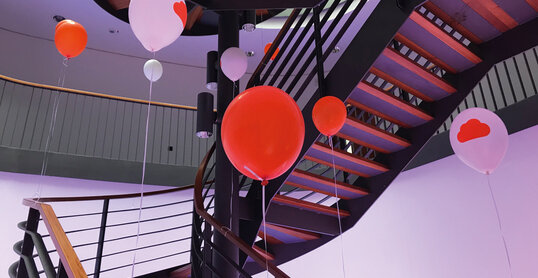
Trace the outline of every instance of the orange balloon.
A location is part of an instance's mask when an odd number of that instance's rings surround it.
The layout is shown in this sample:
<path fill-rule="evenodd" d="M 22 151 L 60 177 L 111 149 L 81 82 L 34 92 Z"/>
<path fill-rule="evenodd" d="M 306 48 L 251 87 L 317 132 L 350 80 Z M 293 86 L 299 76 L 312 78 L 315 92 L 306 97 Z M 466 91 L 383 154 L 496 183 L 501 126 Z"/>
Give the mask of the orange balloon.
<path fill-rule="evenodd" d="M 80 24 L 74 21 L 70 20 L 63 20 L 57 24 L 55 31 L 55 42 L 57 50 L 66 58 L 73 58 L 77 56 L 82 53 L 86 46 L 87 42 L 87 33 L 84 27 Z"/>
<path fill-rule="evenodd" d="M 268 43 L 265 47 L 264 50 L 264 54 L 266 54 L 269 50 L 272 45 L 272 43 Z M 279 49 L 278 46 L 271 58 L 271 60 L 274 60 L 278 54 L 279 53 Z"/>
<path fill-rule="evenodd" d="M 293 99 L 285 92 L 277 88 L 269 86 L 259 86 L 248 89 L 239 95 L 231 102 L 224 115 L 221 128 L 221 137 L 224 149 L 233 166 L 243 174 L 255 180 L 263 180 L 262 184 L 281 175 L 289 169 L 299 156 L 304 141 L 305 131 L 304 120 L 301 111 Z"/>
<path fill-rule="evenodd" d="M 323 134 L 327 136 L 332 136 L 338 133 L 343 126 L 346 120 L 347 116 L 347 112 L 345 104 L 339 99 L 333 96 L 327 96 L 318 100 L 314 106 L 312 113 L 312 118 L 315 125 L 318 130 Z"/>

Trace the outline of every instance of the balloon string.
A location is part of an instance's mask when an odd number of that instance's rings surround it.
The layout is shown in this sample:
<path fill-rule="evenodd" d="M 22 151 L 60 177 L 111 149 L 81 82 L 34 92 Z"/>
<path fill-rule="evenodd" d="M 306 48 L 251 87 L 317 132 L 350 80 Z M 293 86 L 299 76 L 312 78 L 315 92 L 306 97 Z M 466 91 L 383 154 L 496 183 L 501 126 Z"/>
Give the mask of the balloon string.
<path fill-rule="evenodd" d="M 54 133 L 56 122 L 57 115 L 59 104 L 59 97 L 60 91 L 56 90 L 57 93 L 54 100 L 50 126 L 49 125 L 49 130 L 47 138 L 45 145 L 43 157 L 42 168 L 39 176 L 44 176 L 48 165 L 48 151 L 50 146 L 50 142 Z M 57 87 L 63 88 L 64 86 L 66 76 L 67 72 L 68 63 L 69 59 L 64 57 L 57 84 Z M 41 181 L 38 182 L 38 186 L 37 190 L 35 194 L 38 201 L 40 198 L 42 193 L 42 189 L 43 185 Z"/>
<path fill-rule="evenodd" d="M 263 223 L 263 227 L 264 233 L 263 231 L 265 250 L 265 251 L 266 256 L 268 251 L 267 242 L 266 223 L 266 191 L 265 186 L 262 186 L 262 213 Z M 268 262 L 267 258 L 268 257 L 264 256 L 266 269 L 266 277 L 269 277 Z"/>
<path fill-rule="evenodd" d="M 136 237 L 135 248 L 132 262 L 131 277 L 132 278 L 134 277 L 135 264 L 136 260 L 137 250 L 139 244 L 140 230 L 140 223 L 142 214 L 142 210 L 144 193 L 144 186 L 146 167 L 147 153 L 148 133 L 149 129 L 150 111 L 152 98 L 153 76 L 153 68 L 150 77 L 149 97 L 147 109 L 147 113 L 145 130 L 144 151 L 143 155 L 142 174 L 142 178 L 140 186 L 140 199 L 138 216 L 137 225 L 137 233 Z M 153 53 L 155 58 L 155 51 L 154 53 Z"/>
<path fill-rule="evenodd" d="M 507 245 L 502 226 L 499 212 L 495 198 L 492 189 L 490 181 L 490 176 L 491 175 L 487 174 L 487 179 L 489 191 L 494 205 L 498 222 L 498 225 L 501 236 L 503 243 L 507 260 L 510 277 L 513 277 L 512 268 L 511 262 Z"/>
<path fill-rule="evenodd" d="M 337 199 L 336 205 L 337 209 L 338 220 L 339 226 L 339 234 L 341 245 L 341 251 L 342 269 L 343 277 L 345 278 L 346 276 L 345 270 L 344 249 L 344 245 L 342 227 L 340 210 L 338 196 L 337 184 L 337 180 L 335 166 L 334 152 L 334 148 L 332 140 L 332 136 L 329 136 L 329 143 L 331 148 L 332 154 L 333 177 L 334 181 L 335 196 Z"/>

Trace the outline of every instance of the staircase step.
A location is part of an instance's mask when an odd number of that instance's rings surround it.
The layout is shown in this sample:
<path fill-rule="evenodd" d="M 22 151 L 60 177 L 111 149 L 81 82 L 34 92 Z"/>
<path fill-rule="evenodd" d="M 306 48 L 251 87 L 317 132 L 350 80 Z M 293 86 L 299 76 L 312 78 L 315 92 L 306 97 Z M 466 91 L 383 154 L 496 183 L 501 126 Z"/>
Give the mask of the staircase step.
<path fill-rule="evenodd" d="M 478 37 L 483 41 L 488 41 L 502 34 L 503 33 L 498 30 L 492 25 L 483 17 L 473 9 L 461 1 L 431 0 L 432 3 L 441 10 L 449 17 L 460 23 L 463 27 L 471 32 Z M 464 21 L 462 15 L 465 15 Z"/>
<path fill-rule="evenodd" d="M 338 216 L 337 208 L 330 207 L 297 199 L 281 195 L 275 195 L 271 201 L 274 202 L 301 209 L 307 210 L 321 214 L 333 216 Z M 345 210 L 340 210 L 340 217 L 346 217 L 351 216 L 349 212 Z"/>
<path fill-rule="evenodd" d="M 374 64 L 375 68 L 393 77 L 403 83 L 408 85 L 413 88 L 435 100 L 439 100 L 457 91 L 455 88 L 443 79 L 429 71 L 394 49 L 386 48 L 378 58 Z"/>
<path fill-rule="evenodd" d="M 386 153 L 392 153 L 401 150 L 410 146 L 410 142 L 394 134 L 388 132 L 377 127 L 363 122 L 352 117 L 348 117 L 343 127 L 337 136 L 344 138 L 353 138 L 359 142 L 365 143 L 364 146 Z"/>
<path fill-rule="evenodd" d="M 365 82 L 361 82 L 354 90 L 349 98 L 348 97 L 347 103 L 367 112 L 390 121 L 403 127 L 415 127 L 433 119 L 430 115 L 423 111 L 419 108 L 412 105 L 391 94 L 386 92 L 375 86 Z"/>
<path fill-rule="evenodd" d="M 419 13 L 413 12 L 407 21 L 400 29 L 398 34 L 395 38 L 403 43 L 407 46 L 431 61 L 454 73 L 463 71 L 483 61 L 482 59 L 457 40 Z"/>
<path fill-rule="evenodd" d="M 304 171 L 296 169 L 291 174 L 285 184 L 304 189 L 313 191 L 324 194 L 330 196 L 336 197 L 334 180 L 330 178 L 325 177 Z M 336 186 L 337 188 L 338 198 L 345 199 L 352 199 L 361 197 L 367 195 L 368 191 L 364 189 L 352 185 L 337 181 Z"/>
<path fill-rule="evenodd" d="M 186 278 L 191 277 L 191 266 L 192 265 L 188 264 L 170 273 L 168 277 L 171 278 Z"/>
<path fill-rule="evenodd" d="M 371 67 L 370 72 L 386 81 L 387 81 L 405 91 L 421 99 L 428 102 L 433 102 L 434 100 L 433 98 L 422 92 L 397 79 L 394 77 L 382 71 L 375 67 Z"/>
<path fill-rule="evenodd" d="M 423 7 L 434 14 L 442 20 L 458 31 L 461 34 L 475 44 L 480 44 L 484 41 L 477 36 L 459 22 L 450 16 L 431 1 L 427 1 L 427 2 L 423 4 Z"/>
<path fill-rule="evenodd" d="M 333 153 L 334 155 L 334 160 L 335 164 L 343 168 L 348 169 L 361 174 L 358 176 L 369 177 L 388 171 L 389 169 L 380 163 L 358 156 L 339 149 L 334 149 L 334 154 L 329 145 L 317 141 L 308 151 L 306 155 L 312 158 L 315 158 L 319 161 L 324 161 L 324 165 L 332 167 Z"/>
<path fill-rule="evenodd" d="M 288 244 L 307 241 L 312 240 L 318 239 L 322 236 L 320 234 L 293 228 L 292 228 L 266 223 L 265 227 L 267 234 L 267 242 L 270 244 Z M 262 225 L 258 234 L 260 238 L 264 239 L 263 229 L 263 225 Z"/>

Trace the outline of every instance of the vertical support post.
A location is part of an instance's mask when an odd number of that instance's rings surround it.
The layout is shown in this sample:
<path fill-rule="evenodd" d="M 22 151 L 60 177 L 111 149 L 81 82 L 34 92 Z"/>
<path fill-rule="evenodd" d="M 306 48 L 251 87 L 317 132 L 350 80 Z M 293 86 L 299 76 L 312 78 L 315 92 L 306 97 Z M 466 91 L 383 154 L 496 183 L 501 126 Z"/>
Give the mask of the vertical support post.
<path fill-rule="evenodd" d="M 62 262 L 61 263 L 61 259 L 59 259 L 57 275 L 55 276 L 58 278 L 69 278 L 65 269 Z M 99 276 L 95 276 L 93 277 L 97 277 Z"/>
<path fill-rule="evenodd" d="M 26 224 L 26 231 L 37 232 L 39 222 L 40 214 L 38 210 L 31 208 L 30 207 Z M 25 256 L 32 257 L 34 245 L 32 238 L 28 233 L 25 233 L 22 246 L 21 253 Z M 28 278 L 28 271 L 25 264 L 24 260 L 21 258 L 19 261 L 19 265 L 17 273 L 17 278 Z"/>
<path fill-rule="evenodd" d="M 100 273 L 103 251 L 104 243 L 106 227 L 108 213 L 109 209 L 109 205 L 110 199 L 105 199 L 103 202 L 103 208 L 101 218 L 100 230 L 99 234 L 97 250 L 96 257 L 94 272 L 94 276 L 95 278 L 99 278 L 100 277 Z"/>
<path fill-rule="evenodd" d="M 326 96 L 325 83 L 324 71 L 323 60 L 323 46 L 321 42 L 321 35 L 320 16 L 320 12 L 323 6 L 318 6 L 313 8 L 314 18 L 314 37 L 315 41 L 316 61 L 317 75 L 318 79 L 318 83 L 320 98 Z"/>
<path fill-rule="evenodd" d="M 204 244 L 203 250 L 202 251 L 203 261 L 204 261 L 206 265 L 212 265 L 212 254 L 213 254 L 211 246 L 208 244 Z M 202 237 L 205 242 L 211 241 L 212 231 L 212 227 L 209 223 L 205 222 L 204 223 L 203 233 Z M 204 268 L 203 271 L 203 277 L 211 277 L 211 270 L 208 268 Z"/>
<path fill-rule="evenodd" d="M 233 100 L 234 94 L 234 83 L 225 76 L 219 66 L 218 79 L 216 137 L 215 202 L 214 210 L 216 220 L 231 229 L 234 233 L 238 234 L 239 225 L 238 212 L 239 189 L 238 188 L 238 177 L 224 151 L 221 139 L 221 125 L 224 114 L 229 104 Z M 239 18 L 237 12 L 233 11 L 222 11 L 219 16 L 218 39 L 218 43 L 219 61 L 223 52 L 230 47 L 239 47 Z M 228 241 L 226 238 L 219 233 L 215 233 L 214 238 L 214 244 L 224 253 L 220 255 L 216 252 L 213 252 L 213 266 L 221 272 L 219 276 L 230 278 L 238 277 L 238 273 L 221 255 L 227 257 L 233 261 L 239 262 L 239 249 Z"/>

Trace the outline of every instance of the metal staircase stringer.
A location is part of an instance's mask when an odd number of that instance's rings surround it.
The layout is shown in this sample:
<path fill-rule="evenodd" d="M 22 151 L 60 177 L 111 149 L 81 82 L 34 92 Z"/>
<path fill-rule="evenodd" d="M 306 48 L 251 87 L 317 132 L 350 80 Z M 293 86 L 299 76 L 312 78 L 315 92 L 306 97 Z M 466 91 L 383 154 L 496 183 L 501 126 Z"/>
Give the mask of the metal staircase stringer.
<path fill-rule="evenodd" d="M 538 28 L 538 18 L 519 26 L 492 40 L 478 46 L 483 62 L 453 77 L 457 88 L 457 92 L 434 103 L 424 103 L 420 106 L 431 105 L 428 108 L 434 117 L 434 119 L 420 126 L 410 129 L 403 129 L 396 134 L 409 139 L 412 143 L 411 146 L 401 151 L 386 156 L 382 158 L 384 162 L 391 170 L 385 173 L 367 179 L 359 180 L 363 186 L 365 181 L 370 189 L 370 195 L 346 202 L 347 209 L 351 210 L 353 214 L 342 222 L 346 229 L 352 227 L 364 214 L 391 183 L 441 126 L 490 69 L 496 64 L 538 45 L 538 37 L 535 32 Z"/>
<path fill-rule="evenodd" d="M 407 19 L 413 10 L 424 2 L 424 0 L 404 0 L 400 1 L 390 0 L 381 0 L 375 8 L 327 76 L 325 82 L 325 94 L 337 97 L 343 101 L 347 99 L 349 95 L 369 71 L 371 67 L 379 56 L 390 43 L 397 32 Z M 310 115 L 319 95 L 319 88 L 302 110 L 305 121 L 305 141 L 299 157 L 302 158 L 316 141 L 320 133 L 315 127 Z M 269 208 L 272 199 L 301 160 L 299 158 L 289 170 L 278 178 L 270 181 L 266 188 L 266 207 Z M 244 205 L 257 212 L 261 210 L 261 186 L 256 181 L 249 191 L 248 195 L 240 200 Z M 241 225 L 241 238 L 252 245 L 256 237 L 247 235 L 256 235 L 261 224 L 261 215 L 256 215 L 255 219 L 247 219 L 252 223 Z M 296 257 L 298 253 L 291 249 L 279 260 L 277 264 L 287 261 Z M 313 244 L 317 246 L 330 239 L 330 237 L 324 237 L 319 241 Z M 244 256 L 241 263 L 245 263 Z M 349 72 L 356 73 L 350 76 Z"/>

